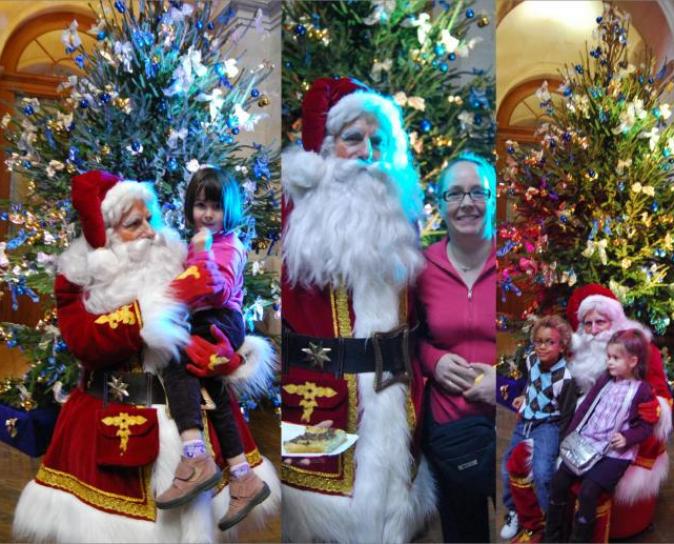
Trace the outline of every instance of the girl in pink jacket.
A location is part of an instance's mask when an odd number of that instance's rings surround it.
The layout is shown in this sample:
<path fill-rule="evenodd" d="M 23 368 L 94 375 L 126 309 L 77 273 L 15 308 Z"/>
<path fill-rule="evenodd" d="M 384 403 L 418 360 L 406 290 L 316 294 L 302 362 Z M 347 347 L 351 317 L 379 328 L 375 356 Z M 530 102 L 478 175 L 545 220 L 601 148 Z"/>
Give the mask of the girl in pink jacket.
<path fill-rule="evenodd" d="M 217 168 L 205 167 L 194 173 L 185 193 L 185 215 L 187 224 L 196 232 L 189 245 L 185 273 L 190 273 L 196 263 L 209 261 L 216 266 L 223 280 L 210 294 L 199 299 L 191 305 L 191 332 L 205 341 L 225 347 L 221 357 L 212 356 L 206 368 L 185 357 L 183 361 L 171 364 L 164 372 L 164 380 L 171 412 L 183 440 L 183 454 L 172 486 L 156 499 L 157 507 L 166 509 L 183 505 L 202 492 L 216 485 L 220 478 L 220 471 L 206 448 L 202 435 L 201 390 L 202 385 L 216 406 L 207 412 L 230 470 L 230 502 L 228 511 L 219 523 L 220 530 L 225 530 L 239 522 L 258 504 L 270 495 L 269 487 L 253 471 L 246 460 L 242 442 L 233 415 L 227 388 L 217 374 L 226 374 L 227 367 L 232 366 L 236 350 L 244 343 L 245 331 L 242 310 L 244 276 L 247 254 L 235 231 L 243 219 L 241 192 L 236 181 Z"/>

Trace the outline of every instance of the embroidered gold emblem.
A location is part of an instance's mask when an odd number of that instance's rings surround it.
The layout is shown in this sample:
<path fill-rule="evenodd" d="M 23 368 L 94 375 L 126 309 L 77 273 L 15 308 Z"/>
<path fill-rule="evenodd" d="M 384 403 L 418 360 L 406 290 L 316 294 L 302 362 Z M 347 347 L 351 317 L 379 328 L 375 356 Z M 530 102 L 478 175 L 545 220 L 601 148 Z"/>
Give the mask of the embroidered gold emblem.
<path fill-rule="evenodd" d="M 325 348 L 318 344 L 310 342 L 307 348 L 300 350 L 306 354 L 306 359 L 311 362 L 312 366 L 319 368 L 322 370 L 324 369 L 324 364 L 330 361 L 330 356 L 329 358 L 328 353 L 332 352 L 330 348 Z"/>
<path fill-rule="evenodd" d="M 111 381 L 107 382 L 110 392 L 117 401 L 123 402 L 125 397 L 129 396 L 127 389 L 129 385 L 120 379 L 113 375 Z"/>
<path fill-rule="evenodd" d="M 130 428 L 131 426 L 143 424 L 148 420 L 144 417 L 139 415 L 132 416 L 125 412 L 121 412 L 116 416 L 109 416 L 102 419 L 102 421 L 105 425 L 118 427 L 116 434 L 116 436 L 120 437 L 120 444 L 121 456 L 127 450 L 128 440 L 131 433 Z"/>
<path fill-rule="evenodd" d="M 309 423 L 312 413 L 318 404 L 315 398 L 329 398 L 333 397 L 338 393 L 330 387 L 319 387 L 313 382 L 306 382 L 302 385 L 294 384 L 287 384 L 282 387 L 287 393 L 300 395 L 304 398 L 298 404 L 304 408 L 301 420 Z"/>
<path fill-rule="evenodd" d="M 136 315 L 133 310 L 134 306 L 130 304 L 121 307 L 110 313 L 102 315 L 95 320 L 95 324 L 108 324 L 111 329 L 116 329 L 119 325 L 121 323 L 125 325 L 132 325 L 136 324 Z"/>
<path fill-rule="evenodd" d="M 222 357 L 218 357 L 215 353 L 210 356 L 208 368 L 211 370 L 213 370 L 218 366 L 225 364 L 227 364 L 231 361 L 229 359 L 223 356 Z"/>
<path fill-rule="evenodd" d="M 195 265 L 193 265 L 189 267 L 179 275 L 176 278 L 176 280 L 182 280 L 187 278 L 188 277 L 192 276 L 196 279 L 200 279 L 200 275 L 199 268 Z"/>

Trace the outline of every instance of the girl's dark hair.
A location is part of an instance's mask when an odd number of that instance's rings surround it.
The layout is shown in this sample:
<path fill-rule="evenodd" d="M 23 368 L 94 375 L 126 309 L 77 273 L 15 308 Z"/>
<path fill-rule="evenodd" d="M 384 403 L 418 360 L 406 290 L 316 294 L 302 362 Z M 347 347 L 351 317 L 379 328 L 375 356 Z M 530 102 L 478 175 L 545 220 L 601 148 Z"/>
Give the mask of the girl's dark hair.
<path fill-rule="evenodd" d="M 650 351 L 650 344 L 643 332 L 637 329 L 629 329 L 616 332 L 609 341 L 609 345 L 613 344 L 622 346 L 629 355 L 637 357 L 637 364 L 633 370 L 634 377 L 640 380 L 644 379 L 646 375 L 648 367 Z"/>
<path fill-rule="evenodd" d="M 243 208 L 241 191 L 235 179 L 218 168 L 212 167 L 206 167 L 194 172 L 186 189 L 184 209 L 186 222 L 190 226 L 194 225 L 193 209 L 197 198 L 203 189 L 205 199 L 220 202 L 223 212 L 223 230 L 227 233 L 241 225 L 243 218 Z"/>

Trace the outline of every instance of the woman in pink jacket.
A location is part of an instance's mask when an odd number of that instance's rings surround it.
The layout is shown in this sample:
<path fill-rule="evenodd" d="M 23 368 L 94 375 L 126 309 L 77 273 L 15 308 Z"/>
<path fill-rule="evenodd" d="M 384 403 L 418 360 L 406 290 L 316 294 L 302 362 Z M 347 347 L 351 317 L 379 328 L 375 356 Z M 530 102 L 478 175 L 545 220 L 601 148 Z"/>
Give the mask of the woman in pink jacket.
<path fill-rule="evenodd" d="M 427 264 L 418 281 L 417 300 L 422 322 L 422 336 L 419 346 L 418 360 L 426 377 L 426 409 L 423 439 L 423 448 L 433 468 L 438 485 L 438 507 L 441 516 L 444 542 L 489 542 L 488 498 L 495 496 L 495 436 L 496 272 L 494 221 L 496 202 L 494 168 L 487 160 L 471 153 L 463 153 L 444 170 L 439 181 L 440 210 L 447 225 L 448 237 L 430 246 L 425 253 Z"/>

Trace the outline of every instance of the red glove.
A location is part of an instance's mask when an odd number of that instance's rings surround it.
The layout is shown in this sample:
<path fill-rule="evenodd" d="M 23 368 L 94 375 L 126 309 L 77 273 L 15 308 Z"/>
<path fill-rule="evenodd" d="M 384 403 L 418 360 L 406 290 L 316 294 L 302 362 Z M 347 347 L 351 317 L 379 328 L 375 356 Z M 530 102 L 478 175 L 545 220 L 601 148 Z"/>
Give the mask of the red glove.
<path fill-rule="evenodd" d="M 171 287 L 177 299 L 182 302 L 188 305 L 192 305 L 202 297 L 221 291 L 226 280 L 219 271 L 216 264 L 210 261 L 201 261 L 196 264 L 190 266 L 172 281 Z"/>
<path fill-rule="evenodd" d="M 638 405 L 638 411 L 639 417 L 648 423 L 654 424 L 658 422 L 660 415 L 661 411 L 659 403 L 656 398 L 651 401 L 643 402 Z"/>
<path fill-rule="evenodd" d="M 202 338 L 194 335 L 191 338 L 191 342 L 185 350 L 191 361 L 186 366 L 187 370 L 193 374 L 199 377 L 225 376 L 233 372 L 245 362 L 242 356 L 234 351 L 229 340 L 223 332 L 214 325 L 210 327 L 211 334 L 218 340 L 218 344 L 213 344 Z"/>

